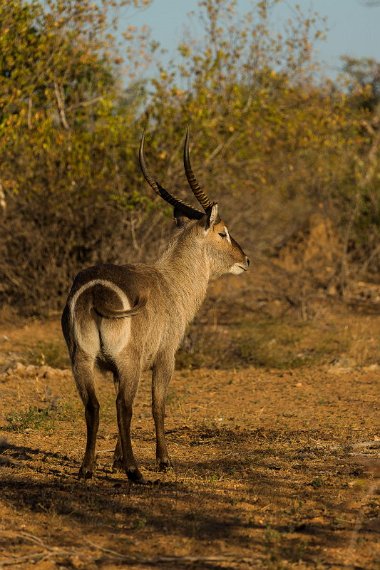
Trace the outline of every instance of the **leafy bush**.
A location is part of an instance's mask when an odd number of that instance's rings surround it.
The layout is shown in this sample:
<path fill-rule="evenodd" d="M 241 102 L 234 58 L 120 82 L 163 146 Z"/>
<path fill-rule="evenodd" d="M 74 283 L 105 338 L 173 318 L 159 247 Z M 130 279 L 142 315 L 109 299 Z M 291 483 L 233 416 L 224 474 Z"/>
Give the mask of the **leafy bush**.
<path fill-rule="evenodd" d="M 88 2 L 47 2 L 14 0 L 0 3 L 1 68 L 0 85 L 0 124 L 2 175 L 2 186 L 6 199 L 6 213 L 0 222 L 0 300 L 15 305 L 24 313 L 42 313 L 61 306 L 71 280 L 81 266 L 106 261 L 122 262 L 129 251 L 138 246 L 129 236 L 144 223 L 152 203 L 141 193 L 142 183 L 136 167 L 136 147 L 138 143 L 138 128 L 134 123 L 140 103 L 140 90 L 132 86 L 127 93 L 122 93 L 117 85 L 114 59 L 107 52 L 111 41 L 102 39 L 108 26 L 106 16 L 99 5 Z"/>
<path fill-rule="evenodd" d="M 160 181 L 184 198 L 184 178 L 179 151 L 186 123 L 191 122 L 193 163 L 211 197 L 221 202 L 222 211 L 247 250 L 273 256 L 306 225 L 316 209 L 332 220 L 339 236 L 341 252 L 334 274 L 342 292 L 352 273 L 352 263 L 366 271 L 379 269 L 379 146 L 380 142 L 377 65 L 346 60 L 346 80 L 334 82 L 317 74 L 313 54 L 314 43 L 323 38 L 325 23 L 315 15 L 304 16 L 299 9 L 284 30 L 273 32 L 276 1 L 257 1 L 250 12 L 239 18 L 236 0 L 200 0 L 198 17 L 204 36 L 187 35 L 178 47 L 180 59 L 159 66 L 151 82 L 136 81 L 136 71 L 152 59 L 157 48 L 144 31 L 130 26 L 123 34 L 109 31 L 118 20 L 116 9 L 148 5 L 148 0 L 58 1 L 0 0 L 0 157 L 2 168 L 0 184 L 0 206 L 5 210 L 0 221 L 0 302 L 15 305 L 22 313 L 43 313 L 60 308 L 74 274 L 84 266 L 104 261 L 117 262 L 155 255 L 161 246 L 163 205 L 152 198 L 142 181 L 136 162 L 137 148 L 142 128 L 149 121 L 149 163 Z M 125 84 L 119 81 L 122 68 Z"/>

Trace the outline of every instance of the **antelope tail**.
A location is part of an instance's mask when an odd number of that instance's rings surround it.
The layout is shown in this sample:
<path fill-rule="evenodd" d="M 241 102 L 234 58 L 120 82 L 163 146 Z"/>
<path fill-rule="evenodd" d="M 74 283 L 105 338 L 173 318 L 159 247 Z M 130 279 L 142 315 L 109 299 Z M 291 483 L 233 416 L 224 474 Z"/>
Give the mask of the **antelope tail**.
<path fill-rule="evenodd" d="M 104 318 L 113 319 L 117 319 L 122 318 L 131 317 L 137 314 L 140 310 L 144 308 L 147 302 L 147 298 L 143 298 L 137 300 L 136 304 L 130 309 L 116 309 L 108 308 L 103 306 L 100 308 L 94 306 L 94 311 L 100 316 Z"/>

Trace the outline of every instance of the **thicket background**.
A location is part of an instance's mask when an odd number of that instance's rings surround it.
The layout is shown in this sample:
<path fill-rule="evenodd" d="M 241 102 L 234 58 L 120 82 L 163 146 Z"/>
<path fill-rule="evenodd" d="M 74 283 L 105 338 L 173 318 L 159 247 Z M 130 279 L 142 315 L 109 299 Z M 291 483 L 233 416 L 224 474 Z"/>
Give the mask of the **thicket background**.
<path fill-rule="evenodd" d="M 148 130 L 147 152 L 150 168 L 165 186 L 191 201 L 184 179 L 181 157 L 185 127 L 190 122 L 192 134 L 192 159 L 195 171 L 212 199 L 217 199 L 233 234 L 256 261 L 277 268 L 265 274 L 268 282 L 279 281 L 278 288 L 291 304 L 303 306 L 306 289 L 316 289 L 341 297 L 352 279 L 376 280 L 380 263 L 379 231 L 380 227 L 380 64 L 371 60 L 344 59 L 340 79 L 325 78 L 313 59 L 313 47 L 323 39 L 326 23 L 316 15 L 304 15 L 300 10 L 281 32 L 273 32 L 270 1 L 252 2 L 252 12 L 239 18 L 233 0 L 200 0 L 195 36 L 188 32 L 178 49 L 180 57 L 163 66 L 160 62 L 160 47 L 149 39 L 149 30 L 135 28 L 126 15 L 149 4 L 149 0 L 104 1 L 74 0 L 0 0 L 0 303 L 13 305 L 21 314 L 45 315 L 61 307 L 75 273 L 84 266 L 100 262 L 121 262 L 154 258 L 165 242 L 170 226 L 170 210 L 147 189 L 137 166 L 137 150 L 143 127 Z M 140 80 L 146 67 L 152 79 Z M 119 26 L 127 20 L 126 30 Z"/>

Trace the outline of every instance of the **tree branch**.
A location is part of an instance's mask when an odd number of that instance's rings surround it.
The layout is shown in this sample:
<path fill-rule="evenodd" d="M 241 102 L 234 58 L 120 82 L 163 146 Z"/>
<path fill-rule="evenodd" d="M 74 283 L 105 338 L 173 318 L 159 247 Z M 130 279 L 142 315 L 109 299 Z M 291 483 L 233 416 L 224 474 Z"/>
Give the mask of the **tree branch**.
<path fill-rule="evenodd" d="M 66 117 L 64 99 L 60 87 L 56 81 L 54 81 L 54 89 L 57 102 L 57 105 L 61 122 L 63 126 L 66 130 L 70 130 L 70 128 Z"/>

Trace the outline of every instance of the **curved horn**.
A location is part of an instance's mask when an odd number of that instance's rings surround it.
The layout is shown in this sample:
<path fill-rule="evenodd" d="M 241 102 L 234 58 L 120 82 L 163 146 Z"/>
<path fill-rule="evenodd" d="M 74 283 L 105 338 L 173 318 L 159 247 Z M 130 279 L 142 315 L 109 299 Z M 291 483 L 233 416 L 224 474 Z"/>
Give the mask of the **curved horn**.
<path fill-rule="evenodd" d="M 206 212 L 211 208 L 213 204 L 202 189 L 197 181 L 192 169 L 190 161 L 189 144 L 189 127 L 187 127 L 186 134 L 184 149 L 184 166 L 187 179 L 191 189 L 198 201 L 202 206 Z"/>
<path fill-rule="evenodd" d="M 154 191 L 167 202 L 176 208 L 177 208 L 187 217 L 191 219 L 201 219 L 204 214 L 200 211 L 187 204 L 181 200 L 174 197 L 151 176 L 149 172 L 145 161 L 144 150 L 145 134 L 143 133 L 140 144 L 139 153 L 139 161 L 142 173 L 145 179 Z"/>

